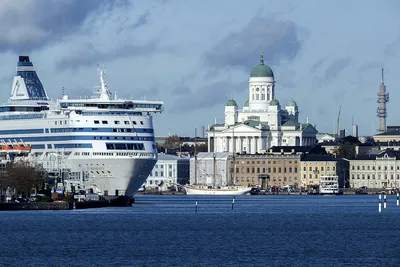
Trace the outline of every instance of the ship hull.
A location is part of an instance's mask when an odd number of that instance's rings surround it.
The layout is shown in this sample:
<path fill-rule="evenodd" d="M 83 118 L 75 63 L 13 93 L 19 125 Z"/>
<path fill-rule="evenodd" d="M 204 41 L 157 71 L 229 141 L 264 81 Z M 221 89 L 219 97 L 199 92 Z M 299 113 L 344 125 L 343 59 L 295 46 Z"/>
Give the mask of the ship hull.
<path fill-rule="evenodd" d="M 238 188 L 218 189 L 200 189 L 185 187 L 186 193 L 188 195 L 245 195 L 251 192 L 251 188 Z"/>
<path fill-rule="evenodd" d="M 117 195 L 133 196 L 146 180 L 156 163 L 157 159 L 153 158 L 138 158 L 120 159 L 122 158 L 114 159 L 94 159 L 70 160 L 70 162 L 72 169 L 83 170 L 90 175 L 87 181 L 83 183 L 86 188 L 94 187 L 100 191 L 99 193 L 110 195 Z"/>

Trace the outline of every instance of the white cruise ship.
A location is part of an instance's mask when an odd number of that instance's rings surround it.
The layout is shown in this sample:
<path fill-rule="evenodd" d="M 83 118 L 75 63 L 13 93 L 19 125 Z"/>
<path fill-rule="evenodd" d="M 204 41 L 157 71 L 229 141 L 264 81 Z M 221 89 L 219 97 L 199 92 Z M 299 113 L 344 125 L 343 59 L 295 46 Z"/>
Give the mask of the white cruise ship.
<path fill-rule="evenodd" d="M 111 196 L 116 195 L 132 196 L 140 187 L 146 179 L 157 161 L 157 152 L 153 127 L 152 113 L 163 112 L 163 102 L 159 101 L 131 100 L 118 99 L 116 94 L 111 93 L 104 81 L 105 70 L 99 67 L 100 86 L 95 87 L 96 96 L 90 98 L 70 99 L 65 94 L 61 100 L 52 101 L 48 96 L 28 56 L 20 56 L 13 82 L 11 96 L 8 102 L 0 106 L 0 139 L 8 143 L 23 142 L 32 146 L 31 158 L 42 164 L 49 172 L 62 170 L 62 178 L 67 188 L 71 185 L 82 189 L 95 188 L 96 192 Z"/>

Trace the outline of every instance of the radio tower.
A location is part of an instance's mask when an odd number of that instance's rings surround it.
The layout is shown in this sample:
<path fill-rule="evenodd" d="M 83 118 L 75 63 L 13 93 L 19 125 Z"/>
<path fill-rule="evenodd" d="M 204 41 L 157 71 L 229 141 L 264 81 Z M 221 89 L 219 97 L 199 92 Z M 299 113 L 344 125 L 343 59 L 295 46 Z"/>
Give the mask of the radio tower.
<path fill-rule="evenodd" d="M 386 86 L 384 83 L 384 70 L 382 67 L 382 74 L 380 87 L 378 95 L 377 104 L 378 102 L 377 114 L 376 114 L 379 119 L 379 130 L 378 128 L 379 133 L 383 133 L 386 132 L 386 116 L 387 118 L 386 104 L 389 100 L 389 93 L 386 93 Z"/>

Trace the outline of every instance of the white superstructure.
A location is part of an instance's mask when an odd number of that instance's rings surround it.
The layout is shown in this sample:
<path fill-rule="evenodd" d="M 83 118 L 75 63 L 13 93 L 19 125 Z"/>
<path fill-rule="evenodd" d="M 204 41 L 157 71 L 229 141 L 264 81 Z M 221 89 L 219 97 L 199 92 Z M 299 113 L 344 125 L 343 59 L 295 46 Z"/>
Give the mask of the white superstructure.
<path fill-rule="evenodd" d="M 67 174 L 63 176 L 63 180 L 68 184 L 77 186 L 81 188 L 96 188 L 97 192 L 110 195 L 133 195 L 146 179 L 157 160 L 157 152 L 151 114 L 163 111 L 163 102 L 159 101 L 129 100 L 118 99 L 116 94 L 111 93 L 104 81 L 105 70 L 99 67 L 100 86 L 95 88 L 96 97 L 82 99 L 69 99 L 66 94 L 61 100 L 53 101 L 49 99 L 32 63 L 27 56 L 20 56 L 17 65 L 17 73 L 14 78 L 10 100 L 7 104 L 0 106 L 0 139 L 7 141 L 21 141 L 31 145 L 32 150 L 31 157 L 42 164 L 48 171 L 61 170 L 67 170 Z"/>
<path fill-rule="evenodd" d="M 339 179 L 337 175 L 332 175 L 330 176 L 321 176 L 319 191 L 319 194 L 339 194 L 339 184 L 338 179 Z"/>

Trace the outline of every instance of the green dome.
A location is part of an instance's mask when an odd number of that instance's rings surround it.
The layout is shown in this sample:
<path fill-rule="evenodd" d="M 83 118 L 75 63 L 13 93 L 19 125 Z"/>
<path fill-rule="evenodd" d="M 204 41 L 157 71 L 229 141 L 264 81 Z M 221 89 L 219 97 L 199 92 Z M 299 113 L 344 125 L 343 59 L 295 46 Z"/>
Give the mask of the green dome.
<path fill-rule="evenodd" d="M 296 107 L 297 105 L 296 101 L 295 101 L 292 97 L 288 103 L 288 106 Z"/>
<path fill-rule="evenodd" d="M 231 98 L 227 103 L 226 106 L 237 106 L 237 105 L 236 101 Z"/>
<path fill-rule="evenodd" d="M 252 69 L 250 76 L 251 77 L 272 77 L 273 79 L 274 75 L 272 69 L 264 64 L 263 55 L 263 53 L 261 53 L 260 60 L 260 64 Z"/>
<path fill-rule="evenodd" d="M 280 105 L 279 101 L 274 97 L 274 98 L 270 103 L 271 106 L 276 106 Z"/>
<path fill-rule="evenodd" d="M 249 100 L 246 100 L 245 104 L 244 102 L 244 107 L 248 107 L 249 105 Z"/>

